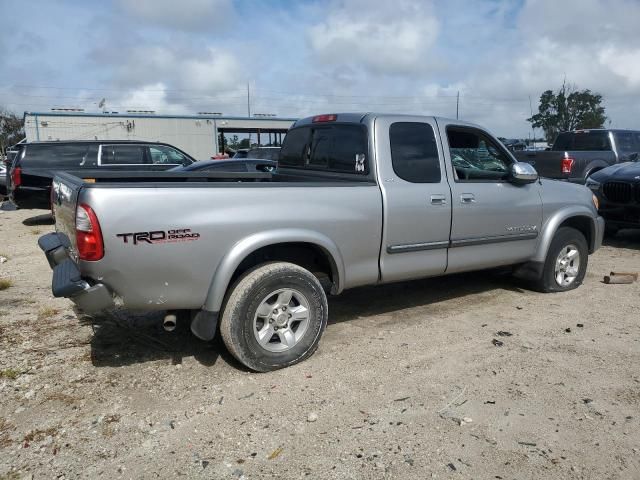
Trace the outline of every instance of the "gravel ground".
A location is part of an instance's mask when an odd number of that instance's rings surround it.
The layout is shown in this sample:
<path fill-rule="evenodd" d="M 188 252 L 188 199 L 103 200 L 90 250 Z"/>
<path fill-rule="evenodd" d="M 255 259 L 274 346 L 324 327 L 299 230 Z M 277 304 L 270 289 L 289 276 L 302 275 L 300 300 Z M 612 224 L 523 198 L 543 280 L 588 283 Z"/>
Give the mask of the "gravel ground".
<path fill-rule="evenodd" d="M 604 285 L 601 280 L 611 269 L 640 271 L 640 232 L 625 231 L 592 256 L 584 286 L 566 294 L 545 295 L 522 289 L 507 276 L 484 272 L 351 291 L 330 300 L 330 323 L 317 353 L 304 363 L 266 375 L 247 372 L 226 353 L 220 342 L 206 343 L 191 337 L 186 329 L 167 334 L 160 327 L 161 315 L 120 312 L 101 319 L 98 326 L 79 323 L 69 301 L 51 297 L 50 270 L 36 243 L 38 236 L 54 229 L 41 211 L 0 212 L 0 254 L 9 260 L 0 265 L 0 277 L 13 283 L 0 294 L 0 479 L 38 478 L 322 478 L 631 479 L 640 479 L 640 333 L 638 307 L 639 285 Z"/>

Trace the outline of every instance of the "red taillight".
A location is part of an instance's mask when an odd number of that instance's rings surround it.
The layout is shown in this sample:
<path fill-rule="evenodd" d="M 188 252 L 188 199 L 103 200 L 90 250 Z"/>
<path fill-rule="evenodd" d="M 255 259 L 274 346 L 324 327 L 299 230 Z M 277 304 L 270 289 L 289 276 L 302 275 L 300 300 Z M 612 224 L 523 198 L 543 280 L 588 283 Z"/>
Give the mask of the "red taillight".
<path fill-rule="evenodd" d="M 336 121 L 338 115 L 334 114 L 321 114 L 323 115 L 318 115 L 313 117 L 312 122 L 314 123 L 327 122 Z"/>
<path fill-rule="evenodd" d="M 11 181 L 13 188 L 19 187 L 21 184 L 21 168 L 19 167 L 15 167 L 11 172 Z"/>
<path fill-rule="evenodd" d="M 575 161 L 573 158 L 566 156 L 566 157 L 562 159 L 561 166 L 561 170 L 562 174 L 570 174 L 574 165 Z"/>
<path fill-rule="evenodd" d="M 99 223 L 95 213 L 87 204 L 81 204 L 77 206 L 76 215 L 76 238 L 79 260 L 95 261 L 100 260 L 104 255 L 104 249 L 103 240 Z"/>

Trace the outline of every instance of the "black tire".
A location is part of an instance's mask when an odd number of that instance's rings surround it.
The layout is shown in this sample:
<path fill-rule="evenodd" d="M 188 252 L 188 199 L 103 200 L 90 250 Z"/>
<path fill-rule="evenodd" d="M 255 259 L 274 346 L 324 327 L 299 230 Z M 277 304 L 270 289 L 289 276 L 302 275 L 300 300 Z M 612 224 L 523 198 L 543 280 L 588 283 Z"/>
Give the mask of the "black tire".
<path fill-rule="evenodd" d="M 619 230 L 618 226 L 611 225 L 609 224 L 605 224 L 605 230 L 604 235 L 607 237 L 615 237 Z"/>
<path fill-rule="evenodd" d="M 237 360 L 250 369 L 260 372 L 272 371 L 301 362 L 313 354 L 317 348 L 321 337 L 326 327 L 328 316 L 328 305 L 326 295 L 318 279 L 307 270 L 295 264 L 284 262 L 275 262 L 260 265 L 242 275 L 231 289 L 223 310 L 220 326 L 221 335 L 228 350 Z M 285 351 L 278 352 L 270 351 L 259 344 L 254 331 L 254 319 L 258 309 L 271 294 L 281 289 L 291 289 L 303 296 L 308 305 L 308 321 L 306 329 L 297 343 Z M 280 337 L 275 333 L 276 338 L 276 342 Z"/>
<path fill-rule="evenodd" d="M 584 235 L 579 231 L 570 227 L 560 227 L 554 237 L 547 253 L 541 278 L 534 283 L 533 287 L 537 290 L 543 292 L 562 292 L 574 289 L 581 285 L 585 277 L 588 261 L 588 246 Z M 556 261 L 562 250 L 567 249 L 570 245 L 574 245 L 578 251 L 579 259 L 578 273 L 574 280 L 568 285 L 562 285 L 557 282 L 555 273 Z"/>

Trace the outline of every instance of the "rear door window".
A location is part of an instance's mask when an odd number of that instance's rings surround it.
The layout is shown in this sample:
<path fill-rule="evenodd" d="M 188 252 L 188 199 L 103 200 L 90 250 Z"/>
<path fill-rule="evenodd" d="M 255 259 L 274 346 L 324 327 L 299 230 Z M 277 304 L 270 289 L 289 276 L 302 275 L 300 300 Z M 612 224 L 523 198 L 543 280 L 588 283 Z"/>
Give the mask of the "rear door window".
<path fill-rule="evenodd" d="M 391 125 L 389 133 L 393 169 L 400 178 L 413 183 L 439 183 L 441 179 L 440 163 L 434 131 L 430 124 L 414 122 L 396 122 Z"/>
<path fill-rule="evenodd" d="M 92 153 L 91 144 L 62 144 L 58 145 L 44 144 L 40 145 L 36 144 L 29 144 L 24 147 L 25 154 L 21 161 L 21 165 L 25 166 L 42 168 L 63 167 L 81 167 L 90 163 L 95 159 L 95 153 Z"/>
<path fill-rule="evenodd" d="M 144 145 L 102 145 L 101 165 L 132 165 L 150 163 L 145 159 Z"/>
<path fill-rule="evenodd" d="M 562 151 L 611 151 L 611 145 L 608 131 L 600 130 L 592 130 L 588 131 L 566 132 L 559 135 L 554 143 L 553 150 Z"/>

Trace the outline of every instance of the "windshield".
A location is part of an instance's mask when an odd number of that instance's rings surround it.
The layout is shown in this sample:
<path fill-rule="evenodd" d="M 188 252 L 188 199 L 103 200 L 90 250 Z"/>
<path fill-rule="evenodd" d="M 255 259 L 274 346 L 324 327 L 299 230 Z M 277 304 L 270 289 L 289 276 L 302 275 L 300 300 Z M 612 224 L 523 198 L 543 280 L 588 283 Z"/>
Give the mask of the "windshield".
<path fill-rule="evenodd" d="M 246 158 L 259 159 L 279 160 L 280 148 L 255 148 L 257 149 L 252 149 L 247 152 Z"/>

